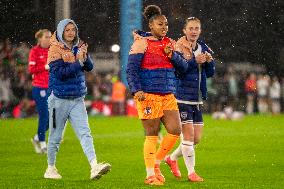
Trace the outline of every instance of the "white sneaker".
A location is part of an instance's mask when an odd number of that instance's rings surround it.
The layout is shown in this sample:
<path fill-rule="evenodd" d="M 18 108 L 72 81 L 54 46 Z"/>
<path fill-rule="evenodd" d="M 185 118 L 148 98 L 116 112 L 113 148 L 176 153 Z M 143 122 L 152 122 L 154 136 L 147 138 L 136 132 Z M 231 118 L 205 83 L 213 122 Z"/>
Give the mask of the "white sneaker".
<path fill-rule="evenodd" d="M 42 153 L 40 145 L 40 142 L 36 140 L 33 138 L 31 138 L 31 141 L 34 147 L 35 152 L 39 154 Z"/>
<path fill-rule="evenodd" d="M 41 153 L 43 154 L 47 154 L 47 146 L 45 141 L 41 141 L 43 142 L 38 142 L 40 143 Z"/>
<path fill-rule="evenodd" d="M 43 154 L 47 154 L 47 148 L 41 148 L 41 153 Z"/>
<path fill-rule="evenodd" d="M 95 165 L 91 168 L 91 172 L 90 179 L 94 179 L 94 180 L 98 179 L 102 176 L 108 173 L 111 169 L 111 165 L 108 163 L 100 163 Z"/>
<path fill-rule="evenodd" d="M 58 172 L 55 166 L 48 166 L 48 169 L 47 167 L 46 171 L 44 175 L 44 178 L 51 179 L 61 179 L 62 177 Z"/>

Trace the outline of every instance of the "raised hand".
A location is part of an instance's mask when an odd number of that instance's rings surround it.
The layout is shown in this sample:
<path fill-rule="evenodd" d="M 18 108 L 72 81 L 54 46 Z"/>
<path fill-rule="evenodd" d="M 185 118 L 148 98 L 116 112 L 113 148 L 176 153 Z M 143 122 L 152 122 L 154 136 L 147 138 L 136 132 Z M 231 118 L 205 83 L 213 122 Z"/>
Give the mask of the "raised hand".
<path fill-rule="evenodd" d="M 195 57 L 196 61 L 198 64 L 202 64 L 206 62 L 206 55 L 203 53 L 200 54 Z"/>
<path fill-rule="evenodd" d="M 213 59 L 212 55 L 206 51 L 205 54 L 206 58 L 206 62 L 211 62 Z"/>
<path fill-rule="evenodd" d="M 146 98 L 143 91 L 139 91 L 135 93 L 134 98 L 137 98 L 139 100 L 137 101 L 142 101 L 146 99 Z"/>
<path fill-rule="evenodd" d="M 167 45 L 164 49 L 165 54 L 170 58 L 171 58 L 173 52 L 173 48 L 169 45 Z"/>
<path fill-rule="evenodd" d="M 79 48 L 79 52 L 77 58 L 80 60 L 78 61 L 85 62 L 87 58 L 87 53 L 88 49 L 87 51 L 88 46 L 89 45 L 85 43 Z"/>

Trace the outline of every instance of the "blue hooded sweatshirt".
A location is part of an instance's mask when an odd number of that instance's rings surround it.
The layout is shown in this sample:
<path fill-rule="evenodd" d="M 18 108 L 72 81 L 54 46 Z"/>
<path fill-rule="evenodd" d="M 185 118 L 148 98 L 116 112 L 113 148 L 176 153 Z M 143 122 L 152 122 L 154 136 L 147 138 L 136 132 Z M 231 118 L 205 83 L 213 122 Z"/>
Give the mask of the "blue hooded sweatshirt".
<path fill-rule="evenodd" d="M 77 60 L 74 62 L 65 62 L 62 58 L 54 60 L 49 63 L 50 68 L 49 73 L 50 71 L 49 84 L 49 90 L 53 92 L 56 97 L 66 99 L 72 99 L 84 96 L 87 92 L 87 90 L 84 71 L 91 71 L 93 68 L 93 62 L 89 55 L 88 55 L 85 62 L 80 62 Z M 55 44 L 51 43 L 51 46 L 49 50 L 55 52 L 53 51 L 59 48 L 53 48 L 52 45 L 56 45 L 57 42 L 64 45 L 64 50 L 72 52 L 75 57 L 77 53 L 78 55 L 79 47 L 78 48 L 79 41 L 78 32 L 78 28 L 74 21 L 70 19 L 65 19 L 60 21 L 57 27 L 55 34 L 52 38 L 52 40 L 55 40 Z M 63 39 L 63 35 L 65 27 L 70 23 L 74 24 L 76 31 L 76 36 L 73 45 L 71 49 L 69 49 Z M 51 53 L 48 55 L 52 57 Z"/>

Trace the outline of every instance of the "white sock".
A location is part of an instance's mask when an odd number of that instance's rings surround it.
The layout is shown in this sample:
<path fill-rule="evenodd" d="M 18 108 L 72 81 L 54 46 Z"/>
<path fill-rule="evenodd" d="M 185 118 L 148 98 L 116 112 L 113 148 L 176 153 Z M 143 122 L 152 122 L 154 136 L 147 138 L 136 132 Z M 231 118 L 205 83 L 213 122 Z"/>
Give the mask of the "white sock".
<path fill-rule="evenodd" d="M 38 134 L 35 134 L 34 139 L 34 141 L 39 141 Z"/>
<path fill-rule="evenodd" d="M 181 143 L 176 150 L 170 155 L 170 159 L 173 160 L 178 160 L 178 158 L 182 156 L 182 154 Z"/>
<path fill-rule="evenodd" d="M 47 148 L 46 147 L 46 143 L 47 142 L 44 141 L 40 142 L 40 145 L 41 149 Z"/>
<path fill-rule="evenodd" d="M 95 167 L 97 164 L 97 159 L 92 159 L 94 160 L 91 160 L 90 164 L 91 168 Z"/>
<path fill-rule="evenodd" d="M 155 175 L 154 168 L 146 168 L 147 178 L 150 176 L 154 176 Z"/>
<path fill-rule="evenodd" d="M 55 165 L 48 165 L 48 169 L 55 169 Z"/>
<path fill-rule="evenodd" d="M 195 162 L 195 156 L 194 145 L 193 147 L 194 143 L 195 142 L 187 141 L 182 141 L 182 147 L 181 147 L 184 160 L 184 161 L 186 165 L 186 167 L 188 171 L 188 175 L 189 175 L 194 172 Z"/>

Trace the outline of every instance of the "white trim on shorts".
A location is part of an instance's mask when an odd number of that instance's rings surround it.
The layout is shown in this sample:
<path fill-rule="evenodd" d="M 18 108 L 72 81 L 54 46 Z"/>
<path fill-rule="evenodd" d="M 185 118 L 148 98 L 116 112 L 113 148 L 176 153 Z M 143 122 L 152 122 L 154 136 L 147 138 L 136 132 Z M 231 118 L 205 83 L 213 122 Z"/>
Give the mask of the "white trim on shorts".
<path fill-rule="evenodd" d="M 185 121 L 181 121 L 182 124 L 193 124 L 193 120 L 187 120 Z"/>
<path fill-rule="evenodd" d="M 204 126 L 204 123 L 202 122 L 193 122 L 193 120 L 186 120 L 188 121 L 183 121 L 180 123 L 185 124 L 191 124 L 199 126 Z"/>
<path fill-rule="evenodd" d="M 190 105 L 200 105 L 204 103 L 202 101 L 198 102 L 187 101 L 179 100 L 177 98 L 177 103 L 180 103 Z"/>

